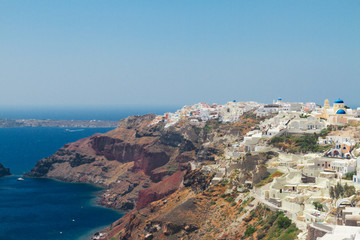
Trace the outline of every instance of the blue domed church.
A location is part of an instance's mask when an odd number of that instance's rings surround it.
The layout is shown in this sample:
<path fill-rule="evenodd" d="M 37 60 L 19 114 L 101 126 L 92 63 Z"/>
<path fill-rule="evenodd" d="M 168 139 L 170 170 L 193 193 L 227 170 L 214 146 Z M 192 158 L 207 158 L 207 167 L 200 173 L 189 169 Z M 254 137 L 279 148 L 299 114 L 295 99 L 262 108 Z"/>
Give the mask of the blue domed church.
<path fill-rule="evenodd" d="M 327 119 L 328 123 L 331 124 L 339 125 L 351 123 L 355 123 L 359 122 L 360 119 L 356 118 L 354 118 L 355 114 L 353 110 L 351 109 L 347 109 L 346 110 L 345 105 L 343 100 L 339 98 L 339 99 L 335 100 L 333 104 L 333 107 L 330 107 L 329 100 L 327 99 L 325 100 L 323 109 L 322 114 L 319 116 Z"/>

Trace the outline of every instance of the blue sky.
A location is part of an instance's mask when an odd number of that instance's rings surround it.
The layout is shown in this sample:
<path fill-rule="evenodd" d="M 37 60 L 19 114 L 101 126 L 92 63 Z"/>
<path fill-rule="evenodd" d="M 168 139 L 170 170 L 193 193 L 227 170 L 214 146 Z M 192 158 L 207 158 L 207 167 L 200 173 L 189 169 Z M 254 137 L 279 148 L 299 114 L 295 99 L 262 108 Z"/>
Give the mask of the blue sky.
<path fill-rule="evenodd" d="M 350 105 L 360 105 L 360 1 L 305 0 L 299 1 L 284 0 L 250 1 L 187 0 L 181 1 L 102 1 L 82 0 L 40 1 L 0 0 L 0 106 L 97 106 L 150 105 L 154 106 L 194 104 L 198 102 L 223 103 L 235 99 L 239 101 L 250 100 L 269 102 L 278 97 L 291 101 L 314 101 L 322 104 L 325 97 L 334 100 L 340 97 Z"/>

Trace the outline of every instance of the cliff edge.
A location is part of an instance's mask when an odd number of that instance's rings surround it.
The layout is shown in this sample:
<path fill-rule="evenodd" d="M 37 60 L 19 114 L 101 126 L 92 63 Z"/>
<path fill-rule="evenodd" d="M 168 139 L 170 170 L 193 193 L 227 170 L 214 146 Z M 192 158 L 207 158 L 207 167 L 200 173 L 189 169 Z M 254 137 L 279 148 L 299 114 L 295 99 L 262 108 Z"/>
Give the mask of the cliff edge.
<path fill-rule="evenodd" d="M 107 189 L 101 197 L 101 204 L 113 208 L 121 210 L 130 210 L 135 208 L 138 204 L 140 208 L 173 192 L 180 186 L 183 177 L 191 168 L 191 161 L 206 164 L 215 163 L 215 159 L 221 155 L 224 144 L 243 138 L 243 134 L 250 130 L 255 124 L 251 119 L 244 119 L 242 123 L 220 124 L 215 120 L 200 123 L 196 125 L 185 119 L 167 128 L 162 118 L 153 114 L 139 116 L 132 116 L 119 121 L 117 128 L 105 134 L 97 134 L 65 145 L 50 157 L 40 160 L 27 176 L 32 177 L 47 177 L 70 182 L 81 182 L 97 184 Z M 166 183 L 166 188 L 159 187 L 159 182 Z"/>

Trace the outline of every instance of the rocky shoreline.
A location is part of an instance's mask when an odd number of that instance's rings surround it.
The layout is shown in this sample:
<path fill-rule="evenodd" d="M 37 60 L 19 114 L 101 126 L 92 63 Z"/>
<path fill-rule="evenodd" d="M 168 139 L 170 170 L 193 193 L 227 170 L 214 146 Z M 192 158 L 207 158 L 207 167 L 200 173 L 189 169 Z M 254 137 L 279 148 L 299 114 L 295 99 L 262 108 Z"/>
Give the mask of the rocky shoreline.
<path fill-rule="evenodd" d="M 11 175 L 10 170 L 9 168 L 5 168 L 0 162 L 0 177 L 8 176 Z"/>
<path fill-rule="evenodd" d="M 39 161 L 27 176 L 34 177 L 47 177 L 70 182 L 82 182 L 95 184 L 107 189 L 101 197 L 100 203 L 105 206 L 119 210 L 126 211 L 135 208 L 139 192 L 146 189 L 144 195 L 151 195 L 150 190 L 152 185 L 161 181 L 167 176 L 180 172 L 189 167 L 186 163 L 179 162 L 176 157 L 180 156 L 183 158 L 193 150 L 184 144 L 182 152 L 175 157 L 175 154 L 178 150 L 177 146 L 182 140 L 180 135 L 176 133 L 172 136 L 170 131 L 164 136 L 158 131 L 159 126 L 150 124 L 154 119 L 156 115 L 147 115 L 139 117 L 133 117 L 120 121 L 118 128 L 105 134 L 96 134 L 88 138 L 82 139 L 74 143 L 67 144 L 53 155 L 48 158 Z M 179 181 L 178 182 L 173 184 L 178 185 Z M 159 197 L 151 197 L 155 199 Z"/>

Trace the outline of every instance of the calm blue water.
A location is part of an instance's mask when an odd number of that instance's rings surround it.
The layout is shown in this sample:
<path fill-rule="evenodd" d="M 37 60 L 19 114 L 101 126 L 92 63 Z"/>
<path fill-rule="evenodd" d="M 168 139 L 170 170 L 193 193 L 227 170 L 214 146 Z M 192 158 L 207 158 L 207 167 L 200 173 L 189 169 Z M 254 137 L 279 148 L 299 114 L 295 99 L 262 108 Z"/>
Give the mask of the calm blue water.
<path fill-rule="evenodd" d="M 41 240 L 54 239 L 78 239 L 82 236 L 92 233 L 94 229 L 107 225 L 121 217 L 121 213 L 100 207 L 95 205 L 95 198 L 100 189 L 92 185 L 65 183 L 47 179 L 39 179 L 25 178 L 25 181 L 17 182 L 17 176 L 0 178 L 0 239 L 8 240 L 15 239 Z M 9 128 L 0 130 L 0 162 L 10 169 L 13 174 L 22 174 L 29 171 L 39 159 L 49 156 L 66 143 L 75 141 L 81 138 L 89 136 L 97 132 L 106 132 L 112 129 L 86 129 L 76 132 L 67 132 L 61 128 Z"/>
<path fill-rule="evenodd" d="M 25 178 L 25 181 L 17 181 L 17 176 L 0 178 L 0 240 L 65 240 L 89 239 L 95 231 L 103 228 L 121 217 L 121 213 L 97 206 L 95 198 L 101 189 L 91 185 L 82 184 L 65 183 L 48 179 L 37 179 Z M 106 132 L 112 129 L 84 129 L 83 131 L 69 132 L 62 128 L 10 128 L 0 129 L 0 163 L 9 168 L 13 174 L 21 175 L 25 172 L 29 172 L 36 162 L 44 157 L 48 157 L 65 144 L 94 134 L 98 132 Z M 45 109 L 16 111 L 16 108 L 8 111 L 0 111 L 0 118 L 77 119 L 88 120 L 92 119 L 107 120 L 117 120 L 135 114 L 144 114 L 152 111 L 148 110 L 141 112 L 139 109 L 136 113 L 127 110 L 117 111 L 104 110 L 102 114 L 95 110 L 87 110 L 75 112 L 71 111 L 46 111 Z M 156 113 L 161 114 L 172 109 L 157 109 Z"/>
<path fill-rule="evenodd" d="M 91 230 L 107 225 L 121 217 L 120 213 L 111 210 L 96 206 L 93 202 L 96 194 L 100 189 L 87 184 L 77 184 L 63 183 L 48 179 L 31 179 L 27 178 L 23 181 L 17 181 L 17 177 L 6 177 L 0 179 L 0 239 L 5 240 L 16 240 L 23 239 L 29 240 L 62 239 L 66 240 L 79 239 L 89 237 Z"/>

